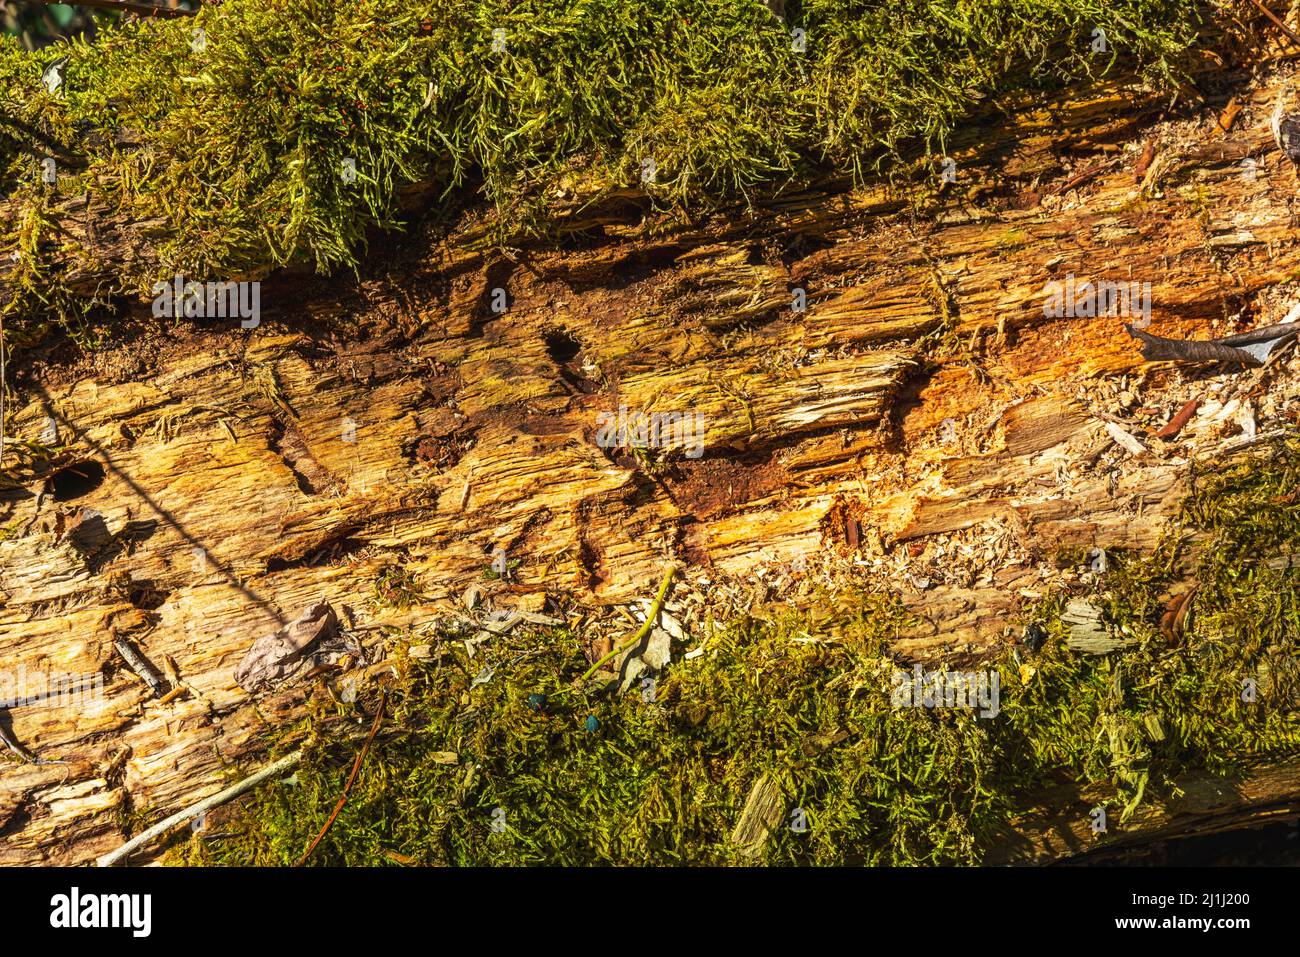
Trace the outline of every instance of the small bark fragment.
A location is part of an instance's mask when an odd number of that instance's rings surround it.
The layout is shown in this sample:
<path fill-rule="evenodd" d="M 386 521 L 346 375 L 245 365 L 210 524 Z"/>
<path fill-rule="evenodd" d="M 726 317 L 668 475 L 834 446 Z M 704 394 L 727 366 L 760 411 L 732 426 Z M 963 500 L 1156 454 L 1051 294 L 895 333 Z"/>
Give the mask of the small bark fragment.
<path fill-rule="evenodd" d="M 778 826 L 783 816 L 783 800 L 780 790 L 767 775 L 762 775 L 752 788 L 740 817 L 731 835 L 731 840 L 739 849 L 742 855 L 751 859 L 760 857 L 769 834 Z"/>

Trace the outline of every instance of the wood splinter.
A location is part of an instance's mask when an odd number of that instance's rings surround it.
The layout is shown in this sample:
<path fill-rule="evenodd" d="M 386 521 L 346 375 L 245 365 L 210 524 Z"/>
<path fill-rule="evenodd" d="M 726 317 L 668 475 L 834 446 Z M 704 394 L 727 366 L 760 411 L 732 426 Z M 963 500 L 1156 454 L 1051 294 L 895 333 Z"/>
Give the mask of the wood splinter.
<path fill-rule="evenodd" d="M 118 637 L 114 631 L 113 640 L 113 646 L 124 660 L 131 671 L 142 679 L 149 687 L 155 697 L 162 698 L 167 694 L 160 676 L 149 661 L 124 638 Z"/>

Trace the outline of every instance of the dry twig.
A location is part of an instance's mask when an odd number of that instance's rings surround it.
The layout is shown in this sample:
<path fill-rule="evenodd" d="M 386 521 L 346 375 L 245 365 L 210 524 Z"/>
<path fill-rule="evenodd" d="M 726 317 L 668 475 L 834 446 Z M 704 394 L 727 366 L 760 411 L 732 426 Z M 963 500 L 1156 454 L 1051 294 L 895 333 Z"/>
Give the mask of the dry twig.
<path fill-rule="evenodd" d="M 176 827 L 189 821 L 207 810 L 225 803 L 255 788 L 267 780 L 285 772 L 297 764 L 302 759 L 302 751 L 297 751 L 274 762 L 247 778 L 174 814 L 144 831 L 117 849 L 99 857 L 96 864 L 102 867 L 112 866 L 124 860 L 131 854 L 157 837 Z"/>
<path fill-rule="evenodd" d="M 302 856 L 297 862 L 296 866 L 304 865 L 332 825 L 346 803 L 351 789 L 380 726 L 384 714 L 386 699 L 386 692 L 382 692 L 369 735 L 357 755 L 351 772 L 336 806 L 320 831 Z"/>

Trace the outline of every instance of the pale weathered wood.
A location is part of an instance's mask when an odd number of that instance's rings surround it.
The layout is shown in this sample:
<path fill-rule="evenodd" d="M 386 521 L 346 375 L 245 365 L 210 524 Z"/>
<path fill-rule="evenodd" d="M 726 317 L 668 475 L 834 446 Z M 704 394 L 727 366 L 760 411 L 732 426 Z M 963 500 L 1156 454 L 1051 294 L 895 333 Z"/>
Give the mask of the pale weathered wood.
<path fill-rule="evenodd" d="M 766 776 L 762 776 L 752 787 L 730 839 L 743 857 L 758 858 L 769 836 L 782 820 L 785 809 L 784 799 L 779 788 Z"/>
<path fill-rule="evenodd" d="M 250 791 L 274 777 L 283 774 L 298 764 L 302 757 L 302 751 L 295 751 L 278 759 L 233 785 L 180 811 L 149 827 L 115 850 L 99 857 L 96 862 L 98 866 L 109 867 L 128 860 L 133 852 L 147 847 L 151 841 L 213 809 Z"/>

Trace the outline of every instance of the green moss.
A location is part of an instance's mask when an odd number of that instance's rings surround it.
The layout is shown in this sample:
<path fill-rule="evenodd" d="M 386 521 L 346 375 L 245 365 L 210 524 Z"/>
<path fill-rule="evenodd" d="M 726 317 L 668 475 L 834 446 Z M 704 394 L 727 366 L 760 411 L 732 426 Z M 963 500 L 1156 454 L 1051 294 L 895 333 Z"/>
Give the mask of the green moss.
<path fill-rule="evenodd" d="M 102 30 L 95 40 L 24 51 L 11 37 L 0 40 L 0 192 L 18 199 L 13 221 L 0 225 L 0 256 L 22 245 L 25 258 L 8 312 L 10 335 L 52 313 L 65 320 L 118 293 L 138 295 L 176 273 L 236 280 L 296 261 L 324 270 L 356 267 L 368 228 L 399 225 L 399 189 L 416 182 L 492 202 L 508 226 L 541 225 L 557 191 L 579 186 L 582 196 L 637 185 L 663 206 L 691 210 L 844 170 L 860 176 L 896 161 L 905 150 L 938 152 L 960 119 L 991 95 L 1106 69 L 1115 57 L 1090 52 L 1091 31 L 1100 26 L 1125 64 L 1167 78 L 1199 27 L 1202 6 L 1171 0 L 809 0 L 790 3 L 786 27 L 757 0 L 471 0 L 409 4 L 395 0 L 228 0 L 187 19 L 145 20 Z M 148 228 L 141 237 L 153 254 L 97 264 L 112 280 L 94 295 L 65 291 L 41 261 L 68 239 L 33 224 L 51 202 L 80 195 Z M 41 83 L 42 71 L 59 56 L 68 56 L 61 91 L 50 95 Z M 55 155 L 61 175 L 54 186 L 39 182 L 40 160 Z M 792 26 L 806 30 L 806 50 L 794 50 Z M 346 159 L 355 163 L 355 182 L 340 174 Z M 74 259 L 91 260 L 96 250 L 69 249 Z"/>
<path fill-rule="evenodd" d="M 455 665 L 414 673 L 389 722 L 389 734 L 367 764 L 343 814 L 317 852 L 316 861 L 383 862 L 386 849 L 424 863 L 725 863 L 737 859 L 725 840 L 757 775 L 769 773 L 792 803 L 807 810 L 808 832 L 781 838 L 772 851 L 775 861 L 899 863 L 973 859 L 978 840 L 1006 811 L 983 783 L 994 772 L 987 734 L 969 714 L 933 716 L 914 709 L 895 709 L 872 691 L 883 680 L 880 642 L 899 609 L 867 601 L 836 616 L 839 645 L 791 644 L 797 616 L 769 625 L 747 620 L 712 636 L 703 662 L 675 667 L 657 683 L 653 696 L 638 688 L 621 698 L 571 688 L 569 681 L 587 665 L 572 635 L 558 630 L 531 635 L 526 643 L 493 647 L 498 672 L 486 683 L 470 689 L 472 668 Z M 286 863 L 301 853 L 303 834 L 320 827 L 340 789 L 339 771 L 350 749 L 326 735 L 317 739 L 293 786 L 274 788 L 243 821 L 240 839 L 215 844 L 206 860 Z M 816 691 L 830 673 L 837 676 L 831 691 Z M 539 693 L 547 699 L 540 714 L 529 698 Z M 505 829 L 493 832 L 494 815 Z"/>
<path fill-rule="evenodd" d="M 1289 501 L 1300 480 L 1296 443 L 1279 446 L 1266 461 L 1246 460 L 1207 477 L 1185 505 L 1181 531 L 1149 556 L 1111 556 L 1111 568 L 1093 598 L 1112 627 L 1139 639 L 1136 649 L 1101 657 L 1076 656 L 1065 647 L 1060 595 L 1039 610 L 1053 640 L 1032 663 L 1037 673 L 1022 686 L 1017 670 L 1003 669 L 1011 680 L 1004 714 L 1013 732 L 1011 752 L 1044 774 L 1057 767 L 1088 781 L 1110 781 L 1130 813 L 1150 786 L 1167 792 L 1177 774 L 1192 767 L 1228 774 L 1258 759 L 1300 751 L 1300 669 L 1295 668 L 1300 619 L 1300 596 L 1295 569 L 1268 567 L 1293 553 L 1300 538 L 1300 506 Z M 1185 634 L 1169 636 L 1160 629 L 1170 584 L 1190 571 L 1197 586 Z M 1186 538 L 1199 538 L 1194 567 L 1188 567 Z"/>
<path fill-rule="evenodd" d="M 1227 775 L 1258 760 L 1300 754 L 1300 669 L 1295 668 L 1300 592 L 1295 571 L 1266 568 L 1297 541 L 1300 445 L 1288 445 L 1267 459 L 1230 467 L 1205 480 L 1188 501 L 1179 531 L 1150 556 L 1111 556 L 1112 567 L 1091 598 L 1113 625 L 1142 639 L 1123 653 L 1086 657 L 1070 651 L 1059 615 L 1067 596 L 1055 594 L 1034 611 L 1050 636 L 1040 652 L 1009 651 L 1000 662 L 1001 712 L 989 721 L 966 711 L 892 707 L 889 642 L 907 616 L 901 604 L 867 596 L 816 603 L 809 611 L 736 621 L 707 635 L 702 656 L 670 665 L 647 700 L 635 687 L 622 696 L 570 684 L 588 665 L 575 635 L 561 629 L 535 632 L 481 646 L 496 671 L 488 682 L 471 685 L 485 662 L 451 651 L 437 664 L 410 664 L 391 713 L 342 814 L 314 856 L 315 863 L 383 864 L 398 858 L 425 864 L 735 863 L 728 839 L 752 786 L 764 774 L 780 788 L 787 814 L 804 813 L 806 831 L 779 826 L 764 852 L 767 863 L 973 863 L 1032 797 L 1054 783 L 1094 782 L 1122 808 L 1118 825 L 1139 803 L 1172 793 L 1178 775 L 1197 768 Z M 268 788 L 241 811 L 228 840 L 190 842 L 181 855 L 201 863 L 287 863 L 299 856 L 336 802 L 357 746 L 347 713 L 322 711 L 289 737 L 309 733 L 308 756 L 293 785 Z M 1191 570 L 1200 586 L 1184 636 L 1172 641 L 1158 628 L 1169 582 Z M 1192 532 L 1202 539 L 1189 568 L 1178 543 Z M 1245 679 L 1256 680 L 1255 701 L 1241 699 Z M 547 696 L 540 714 L 529 698 Z"/>
<path fill-rule="evenodd" d="M 35 480 L 51 473 L 65 454 L 65 448 L 60 445 L 50 445 L 37 440 L 5 439 L 5 465 L 0 470 L 0 488 L 21 489 Z"/>
<path fill-rule="evenodd" d="M 426 597 L 417 577 L 412 571 L 399 565 L 390 565 L 381 570 L 376 579 L 373 600 L 376 607 L 388 607 L 404 610 Z"/>
<path fill-rule="evenodd" d="M 1032 237 L 1022 229 L 1009 229 L 1000 235 L 995 242 L 995 248 L 1004 253 L 1013 251 L 1029 245 L 1032 241 Z"/>

